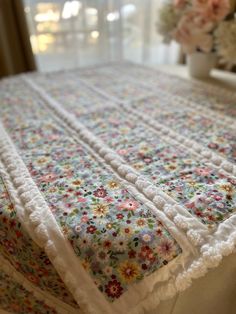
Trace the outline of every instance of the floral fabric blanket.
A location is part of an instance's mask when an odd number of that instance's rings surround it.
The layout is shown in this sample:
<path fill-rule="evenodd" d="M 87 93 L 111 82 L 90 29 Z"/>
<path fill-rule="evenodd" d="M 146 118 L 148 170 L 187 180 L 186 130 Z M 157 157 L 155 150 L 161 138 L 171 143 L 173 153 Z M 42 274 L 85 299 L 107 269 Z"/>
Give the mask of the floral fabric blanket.
<path fill-rule="evenodd" d="M 195 81 L 187 81 L 147 68 L 128 63 L 103 65 L 93 68 L 44 74 L 34 73 L 2 80 L 0 86 L 0 309 L 12 313 L 40 313 L 143 314 L 156 308 L 161 300 L 171 297 L 190 286 L 194 279 L 206 274 L 209 269 L 217 266 L 224 256 L 233 252 L 236 241 L 236 93 Z"/>

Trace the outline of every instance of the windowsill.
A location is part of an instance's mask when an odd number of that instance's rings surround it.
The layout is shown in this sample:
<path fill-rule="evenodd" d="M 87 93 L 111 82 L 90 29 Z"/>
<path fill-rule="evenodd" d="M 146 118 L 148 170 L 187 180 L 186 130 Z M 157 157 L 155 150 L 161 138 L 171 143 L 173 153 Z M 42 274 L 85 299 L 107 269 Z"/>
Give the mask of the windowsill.
<path fill-rule="evenodd" d="M 216 70 L 212 70 L 211 75 L 209 78 L 202 80 L 203 81 L 219 86 L 235 91 L 236 91 L 236 74 L 234 73 L 229 72 L 215 69 Z M 182 78 L 189 79 L 193 79 L 189 76 L 187 66 L 183 65 L 161 65 L 157 67 L 160 70 L 170 74 L 176 75 Z"/>

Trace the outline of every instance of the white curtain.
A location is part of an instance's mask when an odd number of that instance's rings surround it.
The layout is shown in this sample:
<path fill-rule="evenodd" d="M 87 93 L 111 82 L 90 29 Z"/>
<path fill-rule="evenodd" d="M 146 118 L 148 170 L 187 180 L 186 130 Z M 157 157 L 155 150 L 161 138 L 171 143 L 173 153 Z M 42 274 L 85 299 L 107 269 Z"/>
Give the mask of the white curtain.
<path fill-rule="evenodd" d="M 46 71 L 64 69 L 96 64 L 113 61 L 129 60 L 139 63 L 156 65 L 165 63 L 178 63 L 180 52 L 179 47 L 175 42 L 170 45 L 164 45 L 161 41 L 161 37 L 156 33 L 155 24 L 157 17 L 157 11 L 160 0 L 70 0 L 66 1 L 62 0 L 25 0 L 25 10 L 31 34 L 31 41 L 38 65 L 38 68 L 42 71 Z"/>

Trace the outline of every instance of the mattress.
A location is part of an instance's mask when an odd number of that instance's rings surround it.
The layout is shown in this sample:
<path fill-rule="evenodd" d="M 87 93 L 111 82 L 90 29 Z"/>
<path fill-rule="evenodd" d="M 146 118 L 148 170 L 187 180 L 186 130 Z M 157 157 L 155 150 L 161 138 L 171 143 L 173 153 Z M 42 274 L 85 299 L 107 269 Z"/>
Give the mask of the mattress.
<path fill-rule="evenodd" d="M 206 275 L 210 269 L 217 267 L 224 257 L 234 252 L 236 240 L 236 118 L 236 96 L 234 92 L 196 81 L 188 81 L 145 67 L 129 63 L 112 63 L 95 67 L 50 73 L 30 73 L 2 80 L 0 86 L 0 307 L 7 313 L 54 313 L 139 314 L 155 310 L 161 301 L 170 298 L 190 287 L 195 279 Z"/>

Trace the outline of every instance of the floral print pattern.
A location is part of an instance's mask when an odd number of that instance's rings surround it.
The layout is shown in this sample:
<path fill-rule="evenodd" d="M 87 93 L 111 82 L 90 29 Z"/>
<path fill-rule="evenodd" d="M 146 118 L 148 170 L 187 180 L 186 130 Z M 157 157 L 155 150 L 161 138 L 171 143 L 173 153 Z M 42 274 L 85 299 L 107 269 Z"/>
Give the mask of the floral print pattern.
<path fill-rule="evenodd" d="M 107 77 L 114 77 L 114 70 L 117 74 L 116 77 L 123 78 L 128 77 L 132 80 L 134 77 L 133 84 L 141 87 L 143 82 L 148 85 L 155 95 L 156 96 L 165 91 L 170 92 L 171 95 L 177 95 L 186 100 L 192 101 L 202 106 L 232 117 L 236 117 L 236 97 L 231 92 L 227 93 L 222 92 L 222 89 L 210 84 L 206 85 L 195 81 L 182 79 L 178 76 L 169 75 L 161 71 L 157 71 L 150 68 L 131 64 L 120 64 L 117 66 L 113 65 L 95 69 L 93 70 L 86 70 L 79 74 L 88 79 L 94 84 L 96 84 L 98 72 L 100 76 L 105 71 Z M 100 82 L 100 86 L 103 88 L 103 86 Z M 113 81 L 114 85 L 117 82 Z"/>
<path fill-rule="evenodd" d="M 164 124 L 173 129 L 181 134 L 199 142 L 203 145 L 227 158 L 232 162 L 236 162 L 236 131 L 229 126 L 226 126 L 212 118 L 202 114 L 197 110 L 191 110 L 179 99 L 172 97 L 173 93 L 184 97 L 184 101 L 188 97 L 192 101 L 200 102 L 204 107 L 208 106 L 212 109 L 222 112 L 223 109 L 227 111 L 230 116 L 236 116 L 236 99 L 233 105 L 225 105 L 225 97 L 214 98 L 211 94 L 198 87 L 194 87 L 188 86 L 189 82 L 182 81 L 178 79 L 178 84 L 172 85 L 176 78 L 167 76 L 164 76 L 164 80 L 160 77 L 159 73 L 147 77 L 148 70 L 137 68 L 138 73 L 140 71 L 141 76 L 135 74 L 138 80 L 127 83 L 124 78 L 132 73 L 132 67 L 125 68 L 119 67 L 117 71 L 123 70 L 119 74 L 119 79 L 115 82 L 113 77 L 111 68 L 100 69 L 95 70 L 91 73 L 87 72 L 82 72 L 82 77 L 86 78 L 90 83 L 95 84 L 99 81 L 99 87 L 109 95 L 114 96 L 122 100 L 132 99 L 138 99 L 143 95 L 142 99 L 132 102 L 135 108 L 150 115 L 162 124 Z M 130 89 L 130 95 L 124 92 L 124 98 L 120 97 L 119 88 Z M 101 81 L 99 78 L 104 71 L 111 81 Z M 142 81 L 149 82 L 150 79 L 150 89 L 142 87 Z M 153 82 L 155 75 L 159 80 Z M 140 92 L 132 93 L 136 88 Z M 72 110 L 76 113 L 73 105 Z M 146 75 L 144 79 L 144 72 Z M 62 103 L 65 102 L 61 99 Z"/>
<path fill-rule="evenodd" d="M 210 227 L 228 218 L 236 210 L 236 193 L 235 180 L 229 177 L 225 177 L 198 160 L 198 158 L 177 145 L 170 144 L 163 138 L 158 137 L 141 121 L 137 126 L 137 121 L 129 114 L 124 115 L 121 110 L 113 108 L 102 110 L 80 116 L 76 113 L 81 104 L 75 103 L 66 108 L 82 122 L 137 170 L 151 179 L 155 184 L 181 204 L 185 206 L 188 211 Z M 236 137 L 231 128 L 222 128 L 221 124 L 203 116 L 199 113 L 194 114 L 190 109 L 176 102 L 171 104 L 167 94 L 160 89 L 156 96 L 149 96 L 133 102 L 136 109 L 142 111 L 186 136 L 195 139 L 205 145 L 233 161 L 235 160 Z M 121 67 L 117 70 L 122 69 L 116 84 L 112 68 L 108 66 L 92 70 L 84 70 L 81 75 L 92 84 L 99 83 L 99 87 L 109 94 L 112 86 L 122 85 L 128 71 Z M 200 206 L 196 200 L 199 196 L 204 197 L 221 184 L 229 184 L 232 188 L 230 195 L 222 195 L 222 200 L 209 201 L 208 206 Z M 158 83 L 162 85 L 164 91 L 166 83 L 159 78 Z M 139 72 L 146 73 L 144 69 L 136 67 Z M 61 103 L 68 104 L 65 99 L 60 99 Z M 76 80 L 76 76 L 71 74 L 70 79 Z M 98 79 L 105 75 L 104 81 Z M 139 83 L 134 81 L 134 85 L 139 86 Z M 147 79 L 153 80 L 153 76 Z M 50 93 L 50 85 L 47 89 Z M 140 98 L 137 93 L 136 98 Z"/>
<path fill-rule="evenodd" d="M 11 313 L 20 314 L 56 314 L 58 313 L 53 307 L 49 306 L 45 303 L 35 298 L 33 294 L 27 290 L 21 285 L 2 271 L 0 269 L 0 307 L 5 310 Z"/>
<path fill-rule="evenodd" d="M 91 276 L 100 291 L 112 302 L 118 298 L 128 289 L 129 285 L 138 282 L 153 272 L 167 264 L 182 253 L 182 249 L 158 218 L 143 204 L 134 197 L 117 177 L 96 160 L 83 145 L 75 141 L 48 113 L 39 101 L 35 101 L 25 85 L 25 94 L 15 102 L 11 99 L 7 99 L 0 109 L 3 117 L 3 122 L 17 149 L 48 204 L 63 232 L 70 242 L 81 261 L 84 268 Z M 19 104 L 25 103 L 23 107 Z"/>
<path fill-rule="evenodd" d="M 217 173 L 217 171 L 198 160 L 196 156 L 175 144 L 169 144 L 164 137 L 157 137 L 151 130 L 146 128 L 145 124 L 141 122 L 137 125 L 136 120 L 129 114 L 123 115 L 120 110 L 111 108 L 104 111 L 99 111 L 85 115 L 81 120 L 98 136 L 136 169 L 151 179 L 155 184 L 181 204 L 185 206 L 190 212 L 204 223 L 210 225 L 217 224 L 231 215 L 236 210 L 236 183 L 234 179 Z M 222 198 L 213 202 L 209 201 L 208 206 L 199 206 L 196 200 L 200 194 L 203 198 L 221 186 L 221 184 L 226 184 L 230 186 L 231 190 L 230 194 L 222 195 Z"/>
<path fill-rule="evenodd" d="M 64 235 L 68 239 L 86 271 L 90 274 L 98 288 L 111 303 L 122 296 L 133 283 L 137 283 L 174 259 L 181 254 L 182 249 L 163 224 L 149 208 L 137 199 L 111 171 L 98 161 L 84 145 L 74 139 L 43 105 L 43 101 L 34 97 L 34 92 L 23 82 L 18 79 L 12 79 L 9 83 L 5 81 L 0 91 L 3 100 L 0 107 L 1 118 L 6 129 L 61 228 Z M 236 180 L 228 175 L 223 175 L 202 161 L 188 150 L 159 136 L 144 123 L 133 118 L 131 114 L 126 114 L 110 99 L 81 84 L 78 90 L 77 71 L 54 74 L 34 74 L 30 77 L 57 100 L 82 123 L 101 139 L 130 165 L 183 206 L 195 217 L 210 228 L 217 225 L 236 212 Z M 201 140 L 202 144 L 233 161 L 235 157 L 235 136 L 229 127 L 223 129 L 220 124 L 199 113 L 194 114 L 189 108 L 170 103 L 162 89 L 170 92 L 169 86 L 173 80 L 166 75 L 164 80 L 160 74 L 146 76 L 150 70 L 129 66 L 130 74 L 135 73 L 136 81 L 131 81 L 126 68 L 121 66 L 113 68 L 108 66 L 100 68 L 80 70 L 83 79 L 102 89 L 109 96 L 113 96 L 121 100 L 134 100 L 131 105 L 188 137 Z M 138 81 L 145 76 L 145 81 L 150 82 L 150 87 L 145 87 Z M 218 100 L 211 98 L 209 107 L 219 110 L 214 105 Z M 119 76 L 114 76 L 114 68 L 119 72 Z M 155 90 L 158 95 L 152 96 Z M 13 248 L 8 246 L 9 252 Z"/>
<path fill-rule="evenodd" d="M 24 229 L 22 225 L 18 220 L 16 211 L 1 177 L 0 178 L 0 254 L 8 260 L 15 268 L 19 272 L 24 275 L 27 280 L 44 290 L 59 298 L 65 302 L 77 308 L 77 306 L 72 296 L 56 272 L 47 256 L 32 240 Z"/>
<path fill-rule="evenodd" d="M 162 95 L 159 100 L 158 96 L 156 97 L 149 97 L 138 101 L 134 104 L 135 108 L 141 110 L 147 114 L 152 116 L 156 120 L 166 125 L 181 134 L 199 142 L 209 148 L 227 158 L 232 162 L 236 162 L 236 133 L 234 129 L 230 128 L 230 126 L 223 126 L 220 122 L 213 120 L 213 118 L 204 116 L 203 114 L 190 110 L 177 104 L 171 105 L 169 96 L 163 103 L 162 99 L 167 97 Z"/>

